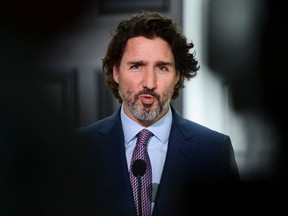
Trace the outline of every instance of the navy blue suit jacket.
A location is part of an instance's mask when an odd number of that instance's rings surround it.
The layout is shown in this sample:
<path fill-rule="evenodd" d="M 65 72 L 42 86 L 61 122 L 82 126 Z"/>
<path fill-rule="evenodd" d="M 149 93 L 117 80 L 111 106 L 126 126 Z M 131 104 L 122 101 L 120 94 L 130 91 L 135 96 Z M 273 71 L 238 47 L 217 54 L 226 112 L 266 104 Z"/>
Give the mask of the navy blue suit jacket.
<path fill-rule="evenodd" d="M 223 186 L 239 180 L 239 175 L 230 138 L 228 136 L 212 130 L 184 118 L 172 107 L 173 121 L 169 139 L 167 155 L 161 180 L 157 192 L 153 215 L 186 215 L 190 208 L 195 208 L 194 198 L 201 199 L 200 195 L 207 201 L 214 193 L 211 189 Z M 116 113 L 91 125 L 77 129 L 77 136 L 85 146 L 91 186 L 90 194 L 91 208 L 91 215 L 124 215 L 131 216 L 136 215 L 136 211 L 133 200 L 132 190 L 130 184 L 127 163 L 125 153 L 124 140 L 119 109 Z"/>

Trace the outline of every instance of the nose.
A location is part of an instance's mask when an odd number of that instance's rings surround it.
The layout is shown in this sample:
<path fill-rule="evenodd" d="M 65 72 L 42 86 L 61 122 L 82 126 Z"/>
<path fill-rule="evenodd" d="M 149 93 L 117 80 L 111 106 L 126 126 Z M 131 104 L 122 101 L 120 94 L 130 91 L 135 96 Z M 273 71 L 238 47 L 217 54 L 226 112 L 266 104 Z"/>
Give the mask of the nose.
<path fill-rule="evenodd" d="M 157 76 L 154 70 L 155 69 L 150 69 L 145 72 L 147 73 L 144 73 L 142 85 L 144 85 L 142 86 L 148 89 L 155 89 L 157 86 Z"/>

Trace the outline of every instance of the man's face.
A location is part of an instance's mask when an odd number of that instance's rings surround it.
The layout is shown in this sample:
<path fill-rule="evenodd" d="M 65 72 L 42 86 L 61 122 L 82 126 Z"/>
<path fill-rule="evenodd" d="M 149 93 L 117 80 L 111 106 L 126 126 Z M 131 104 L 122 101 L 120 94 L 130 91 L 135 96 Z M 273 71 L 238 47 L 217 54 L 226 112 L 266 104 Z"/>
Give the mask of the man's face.
<path fill-rule="evenodd" d="M 132 119 L 145 126 L 150 125 L 162 117 L 167 112 L 170 101 L 174 91 L 174 87 L 179 79 L 179 73 L 176 72 L 174 57 L 170 45 L 164 40 L 158 37 L 151 39 L 140 36 L 138 37 L 130 38 L 127 42 L 119 67 L 113 66 L 113 75 L 114 79 L 119 85 L 119 92 L 123 100 L 124 112 Z"/>

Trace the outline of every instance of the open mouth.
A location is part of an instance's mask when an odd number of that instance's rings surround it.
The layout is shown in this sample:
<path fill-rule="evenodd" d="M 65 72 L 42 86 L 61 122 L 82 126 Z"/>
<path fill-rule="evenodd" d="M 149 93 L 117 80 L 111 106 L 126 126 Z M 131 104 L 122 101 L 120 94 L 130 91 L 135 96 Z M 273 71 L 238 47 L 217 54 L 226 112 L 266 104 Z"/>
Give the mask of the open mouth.
<path fill-rule="evenodd" d="M 156 101 L 155 97 L 154 97 L 150 95 L 140 95 L 139 98 L 142 102 L 144 104 L 150 104 L 154 103 L 155 99 Z"/>

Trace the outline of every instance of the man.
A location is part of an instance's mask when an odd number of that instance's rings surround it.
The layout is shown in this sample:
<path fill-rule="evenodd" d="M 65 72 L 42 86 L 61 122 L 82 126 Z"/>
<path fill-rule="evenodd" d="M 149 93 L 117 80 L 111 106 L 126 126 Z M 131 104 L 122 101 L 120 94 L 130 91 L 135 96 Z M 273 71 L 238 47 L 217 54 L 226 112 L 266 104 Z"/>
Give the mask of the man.
<path fill-rule="evenodd" d="M 194 47 L 194 43 L 188 43 L 186 39 L 180 32 L 175 22 L 161 14 L 152 12 L 143 12 L 119 23 L 114 36 L 109 45 L 106 55 L 103 59 L 103 67 L 105 83 L 119 101 L 121 105 L 118 111 L 112 115 L 93 124 L 77 130 L 77 137 L 85 144 L 91 179 L 91 212 L 101 215 L 159 215 L 180 215 L 190 209 L 193 196 L 197 196 L 199 188 L 218 186 L 222 183 L 228 184 L 239 180 L 239 175 L 231 142 L 228 136 L 212 130 L 184 118 L 170 105 L 171 100 L 177 98 L 185 80 L 194 77 L 199 69 L 198 63 L 195 58 L 195 54 L 188 51 Z M 133 153 L 136 148 L 137 135 L 143 128 L 152 132 L 152 137 L 148 139 L 147 148 L 149 159 L 145 161 L 143 173 L 138 175 L 134 173 L 135 160 Z M 150 182 L 148 187 L 150 199 L 148 214 L 144 212 L 145 198 L 140 191 L 133 191 L 135 184 L 145 190 L 146 179 L 141 181 L 141 175 L 143 180 L 151 164 L 152 171 L 152 187 Z M 132 183 L 131 179 L 136 177 L 140 181 Z"/>

